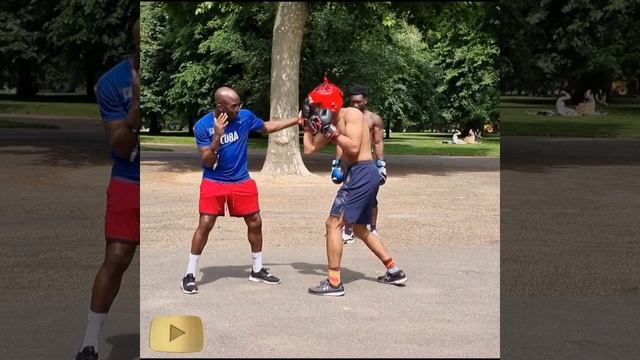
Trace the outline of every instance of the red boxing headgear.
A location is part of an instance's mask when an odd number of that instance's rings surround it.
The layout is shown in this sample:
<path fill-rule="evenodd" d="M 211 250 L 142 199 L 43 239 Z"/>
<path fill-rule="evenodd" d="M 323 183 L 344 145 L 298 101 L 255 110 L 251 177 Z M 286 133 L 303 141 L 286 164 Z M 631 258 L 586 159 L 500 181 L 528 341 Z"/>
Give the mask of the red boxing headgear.
<path fill-rule="evenodd" d="M 343 104 L 343 93 L 341 89 L 337 86 L 329 81 L 325 75 L 324 82 L 316 87 L 315 89 L 308 94 L 309 102 L 312 105 L 316 105 L 320 104 L 324 108 L 328 109 L 334 112 L 338 112 L 342 108 Z"/>

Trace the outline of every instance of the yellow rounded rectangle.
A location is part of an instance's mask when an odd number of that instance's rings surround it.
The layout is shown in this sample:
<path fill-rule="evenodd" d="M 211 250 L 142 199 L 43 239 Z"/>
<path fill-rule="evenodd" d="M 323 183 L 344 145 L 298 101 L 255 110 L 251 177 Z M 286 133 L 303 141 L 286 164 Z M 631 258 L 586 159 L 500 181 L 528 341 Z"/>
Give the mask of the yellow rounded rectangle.
<path fill-rule="evenodd" d="M 152 321 L 150 329 L 150 347 L 153 351 L 162 352 L 175 352 L 182 353 L 201 352 L 204 346 L 204 328 L 202 320 L 196 316 L 186 315 L 188 316 L 161 316 L 155 317 Z"/>

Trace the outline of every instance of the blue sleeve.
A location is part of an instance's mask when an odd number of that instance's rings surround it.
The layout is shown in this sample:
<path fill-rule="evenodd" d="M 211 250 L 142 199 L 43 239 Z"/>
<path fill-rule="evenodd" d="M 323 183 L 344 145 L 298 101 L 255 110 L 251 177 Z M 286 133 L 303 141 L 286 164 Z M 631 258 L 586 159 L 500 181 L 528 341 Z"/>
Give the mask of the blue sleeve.
<path fill-rule="evenodd" d="M 249 122 L 250 126 L 249 132 L 253 132 L 260 131 L 264 128 L 264 121 L 251 112 L 249 112 L 251 117 Z"/>
<path fill-rule="evenodd" d="M 194 132 L 196 143 L 199 148 L 202 147 L 211 145 L 212 141 L 211 137 L 204 123 L 204 121 L 198 121 L 194 127 Z"/>
<path fill-rule="evenodd" d="M 116 120 L 125 120 L 128 112 L 125 106 L 125 102 L 120 97 L 120 92 L 111 82 L 104 78 L 99 81 L 97 88 L 97 98 L 101 115 L 104 122 L 108 122 Z"/>

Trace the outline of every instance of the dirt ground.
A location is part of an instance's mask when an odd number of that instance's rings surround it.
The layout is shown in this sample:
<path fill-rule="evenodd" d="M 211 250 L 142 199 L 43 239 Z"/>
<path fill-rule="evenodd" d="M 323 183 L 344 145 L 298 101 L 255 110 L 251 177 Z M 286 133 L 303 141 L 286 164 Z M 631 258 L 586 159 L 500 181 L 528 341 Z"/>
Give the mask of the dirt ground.
<path fill-rule="evenodd" d="M 481 245 L 499 243 L 499 188 L 499 158 L 485 158 L 419 156 L 387 156 L 389 181 L 380 188 L 378 199 L 379 203 L 378 228 L 387 244 L 464 245 Z M 265 151 L 254 150 L 250 156 L 251 177 L 258 183 L 265 245 L 324 245 L 324 224 L 339 186 L 332 183 L 329 178 L 331 156 L 322 154 L 305 157 L 305 162 L 314 175 L 306 177 L 287 176 L 278 178 L 262 175 L 259 171 Z M 143 186 L 141 196 L 143 207 L 141 218 L 141 235 L 146 246 L 187 246 L 197 225 L 199 184 L 202 176 L 197 155 L 191 147 L 172 147 L 173 152 L 144 152 L 141 170 Z M 224 217 L 219 219 L 209 241 L 217 246 L 246 245 L 246 226 L 241 219 Z"/>
<path fill-rule="evenodd" d="M 325 222 L 338 187 L 329 178 L 331 156 L 322 154 L 304 157 L 305 164 L 314 175 L 303 177 L 271 177 L 259 173 L 265 151 L 253 150 L 249 153 L 250 174 L 258 184 L 263 221 L 264 263 L 283 281 L 279 286 L 268 286 L 247 281 L 250 260 L 245 221 L 235 218 L 219 218 L 201 258 L 196 276 L 200 289 L 198 295 L 184 295 L 177 286 L 186 267 L 192 236 L 198 221 L 198 195 L 202 172 L 194 146 L 155 146 L 174 151 L 145 151 L 142 156 L 141 227 L 141 327 L 140 354 L 145 357 L 263 357 L 498 357 L 500 353 L 499 328 L 499 239 L 500 233 L 499 204 L 499 158 L 417 156 L 387 156 L 389 182 L 380 188 L 378 225 L 382 239 L 399 265 L 408 275 L 407 286 L 400 288 L 377 283 L 375 278 L 384 272 L 384 267 L 360 241 L 344 247 L 341 271 L 347 294 L 335 300 L 308 294 L 306 289 L 326 277 Z M 157 315 L 196 315 L 203 319 L 205 330 L 205 346 L 202 353 L 185 355 L 152 352 L 148 345 L 149 324 Z M 328 354 L 326 345 L 329 341 L 335 345 Z"/>
<path fill-rule="evenodd" d="M 104 219 L 106 203 L 106 193 L 111 167 L 107 141 L 99 119 L 71 119 L 40 116 L 0 115 L 0 118 L 29 123 L 42 123 L 58 125 L 60 129 L 0 129 L 0 205 L 2 271 L 0 277 L 8 290 L 0 292 L 0 317 L 6 325 L 0 333 L 3 340 L 0 349 L 0 359 L 70 359 L 75 357 L 83 338 L 94 277 L 104 257 Z M 139 259 L 137 255 L 124 276 L 121 288 L 104 327 L 100 358 L 110 360 L 131 360 L 138 357 L 139 335 Z"/>

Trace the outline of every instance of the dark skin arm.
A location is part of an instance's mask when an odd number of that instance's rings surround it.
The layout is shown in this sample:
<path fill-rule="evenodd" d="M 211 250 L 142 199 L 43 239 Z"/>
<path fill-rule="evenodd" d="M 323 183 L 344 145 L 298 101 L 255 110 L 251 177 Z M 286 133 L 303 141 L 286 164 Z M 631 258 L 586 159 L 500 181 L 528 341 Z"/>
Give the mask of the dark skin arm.
<path fill-rule="evenodd" d="M 214 136 L 212 142 L 209 146 L 200 147 L 199 150 L 202 158 L 202 162 L 211 169 L 218 160 L 218 156 L 217 152 L 220 146 L 220 142 L 221 138 L 224 133 L 224 130 L 228 123 L 228 115 L 225 113 L 216 114 L 216 122 L 214 126 Z"/>
<path fill-rule="evenodd" d="M 214 137 L 211 145 L 199 148 L 202 159 L 202 161 L 206 166 L 211 168 L 217 162 L 218 158 L 217 152 L 220 146 L 220 140 L 228 123 L 228 115 L 223 112 L 216 114 L 216 123 L 214 127 Z M 301 111 L 297 116 L 299 117 L 281 121 L 273 121 L 265 122 L 262 132 L 267 134 L 279 131 L 286 128 L 302 123 Z"/>
<path fill-rule="evenodd" d="M 299 125 L 303 125 L 302 112 L 300 111 L 297 117 L 292 119 L 282 120 L 276 121 L 272 120 L 265 122 L 264 127 L 262 131 L 264 134 L 268 134 L 282 130 L 288 128 L 297 124 Z"/>
<path fill-rule="evenodd" d="M 133 70 L 133 86 L 132 84 L 133 98 L 132 103 L 125 119 L 112 121 L 104 124 L 105 131 L 110 144 L 116 155 L 120 158 L 128 158 L 131 153 L 138 144 L 138 136 L 137 132 L 140 128 L 140 101 L 139 84 L 140 80 L 138 71 Z"/>
<path fill-rule="evenodd" d="M 373 142 L 374 152 L 377 159 L 384 159 L 384 153 L 383 134 L 384 124 L 380 116 L 375 115 L 374 119 L 373 134 Z"/>

